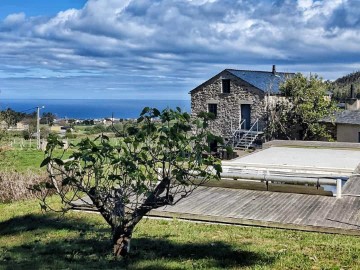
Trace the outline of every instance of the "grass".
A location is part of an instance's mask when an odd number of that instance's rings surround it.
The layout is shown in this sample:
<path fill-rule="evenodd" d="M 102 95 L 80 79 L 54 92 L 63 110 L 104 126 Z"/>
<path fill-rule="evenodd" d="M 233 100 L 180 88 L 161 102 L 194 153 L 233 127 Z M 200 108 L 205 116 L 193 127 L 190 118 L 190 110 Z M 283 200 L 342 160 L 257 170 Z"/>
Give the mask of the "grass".
<path fill-rule="evenodd" d="M 37 201 L 31 200 L 7 204 L 0 204 L 0 269 L 318 269 L 360 269 L 360 242 L 358 237 L 303 232 L 262 228 L 213 225 L 192 223 L 175 220 L 168 221 L 162 220 L 143 220 L 138 226 L 133 237 L 130 257 L 125 260 L 117 260 L 112 255 L 110 239 L 110 230 L 99 215 L 86 213 L 69 213 L 63 218 L 58 218 L 53 214 L 42 214 Z"/>
<path fill-rule="evenodd" d="M 24 172 L 28 170 L 34 171 L 45 170 L 43 167 L 41 170 L 40 165 L 44 157 L 44 152 L 36 149 L 32 149 L 13 149 L 0 151 L 0 170 L 8 169 L 20 172 Z M 69 156 L 72 150 L 68 150 L 65 156 Z M 56 153 L 61 154 L 62 152 L 61 150 L 57 150 Z"/>
<path fill-rule="evenodd" d="M 0 169 L 11 168 L 17 169 L 15 170 L 20 172 L 25 171 L 29 169 L 34 170 L 40 170 L 40 166 L 41 162 L 44 158 L 44 152 L 34 149 L 24 149 L 22 150 L 16 149 L 12 150 L 5 150 L 0 152 Z"/>

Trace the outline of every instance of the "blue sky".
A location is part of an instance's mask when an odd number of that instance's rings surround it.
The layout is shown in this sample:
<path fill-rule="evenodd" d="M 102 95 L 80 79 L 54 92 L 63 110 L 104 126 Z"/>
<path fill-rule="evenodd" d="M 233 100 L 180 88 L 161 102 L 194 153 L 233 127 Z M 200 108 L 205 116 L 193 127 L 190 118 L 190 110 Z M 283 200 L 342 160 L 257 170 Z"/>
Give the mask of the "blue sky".
<path fill-rule="evenodd" d="M 86 2 L 86 0 L 46 0 L 0 0 L 0 19 L 4 19 L 10 14 L 25 12 L 27 16 L 56 16 L 57 12 L 72 8 L 82 8 Z"/>
<path fill-rule="evenodd" d="M 279 71 L 317 73 L 327 79 L 332 80 L 360 69 L 360 0 L 261 0 L 257 1 L 247 0 L 68 0 L 55 1 L 35 0 L 0 0 L 0 98 L 97 98 L 142 99 L 188 99 L 189 90 L 226 68 L 258 70 L 271 70 L 272 64 L 276 64 Z"/>

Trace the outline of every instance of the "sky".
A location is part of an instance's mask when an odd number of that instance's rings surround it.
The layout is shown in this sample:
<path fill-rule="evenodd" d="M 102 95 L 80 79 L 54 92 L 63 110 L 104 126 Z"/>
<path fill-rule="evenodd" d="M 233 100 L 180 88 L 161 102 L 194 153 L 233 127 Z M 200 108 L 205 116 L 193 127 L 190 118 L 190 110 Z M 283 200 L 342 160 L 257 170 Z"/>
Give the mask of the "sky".
<path fill-rule="evenodd" d="M 306 75 L 317 73 L 325 79 L 332 80 L 360 69 L 360 0 L 354 0 L 211 0 L 63 0 L 59 1 L 39 0 L 0 0 L 0 99 L 57 99 L 189 99 L 188 92 L 211 77 L 227 68 L 271 71 L 272 65 L 276 65 L 278 71 L 291 72 L 301 72 Z"/>

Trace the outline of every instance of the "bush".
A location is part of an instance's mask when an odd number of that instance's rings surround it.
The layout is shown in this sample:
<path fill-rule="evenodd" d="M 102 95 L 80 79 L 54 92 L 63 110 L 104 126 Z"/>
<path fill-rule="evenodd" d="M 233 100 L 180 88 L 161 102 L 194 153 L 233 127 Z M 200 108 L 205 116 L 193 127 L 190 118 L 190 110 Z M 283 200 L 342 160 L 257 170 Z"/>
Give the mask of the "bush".
<path fill-rule="evenodd" d="M 24 173 L 15 172 L 11 171 L 0 171 L 0 203 L 6 203 L 16 201 L 24 199 L 29 199 L 38 197 L 42 194 L 38 194 L 33 191 L 29 189 L 34 185 L 39 184 L 44 181 L 49 177 L 45 173 L 41 173 L 41 174 L 28 171 Z"/>
<path fill-rule="evenodd" d="M 69 130 L 66 130 L 65 138 L 70 139 L 75 139 L 77 137 L 76 134 L 72 133 L 71 129 L 67 129 Z"/>
<path fill-rule="evenodd" d="M 29 140 L 31 138 L 31 134 L 28 130 L 24 130 L 23 132 L 22 130 L 22 136 L 25 140 Z"/>
<path fill-rule="evenodd" d="M 98 134 L 102 133 L 107 132 L 107 127 L 105 125 L 101 124 L 97 124 L 97 125 L 90 127 L 85 128 L 84 130 L 86 133 L 91 135 L 92 134 Z"/>
<path fill-rule="evenodd" d="M 0 143 L 3 139 L 4 140 L 8 138 L 8 132 L 4 129 L 0 129 Z"/>

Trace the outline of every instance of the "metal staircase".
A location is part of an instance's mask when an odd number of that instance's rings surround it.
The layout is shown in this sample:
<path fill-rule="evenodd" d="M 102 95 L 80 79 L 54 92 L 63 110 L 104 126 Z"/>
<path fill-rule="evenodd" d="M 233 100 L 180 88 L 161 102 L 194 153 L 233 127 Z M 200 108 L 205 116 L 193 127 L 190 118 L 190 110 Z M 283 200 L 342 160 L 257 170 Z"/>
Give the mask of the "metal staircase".
<path fill-rule="evenodd" d="M 228 145 L 232 146 L 233 148 L 242 149 L 249 149 L 249 148 L 254 142 L 257 139 L 259 135 L 263 134 L 263 132 L 259 131 L 258 118 L 252 126 L 251 126 L 249 130 L 243 129 L 241 128 L 246 125 L 245 124 L 244 119 L 240 124 L 238 129 L 232 131 L 232 133 L 227 144 Z"/>

